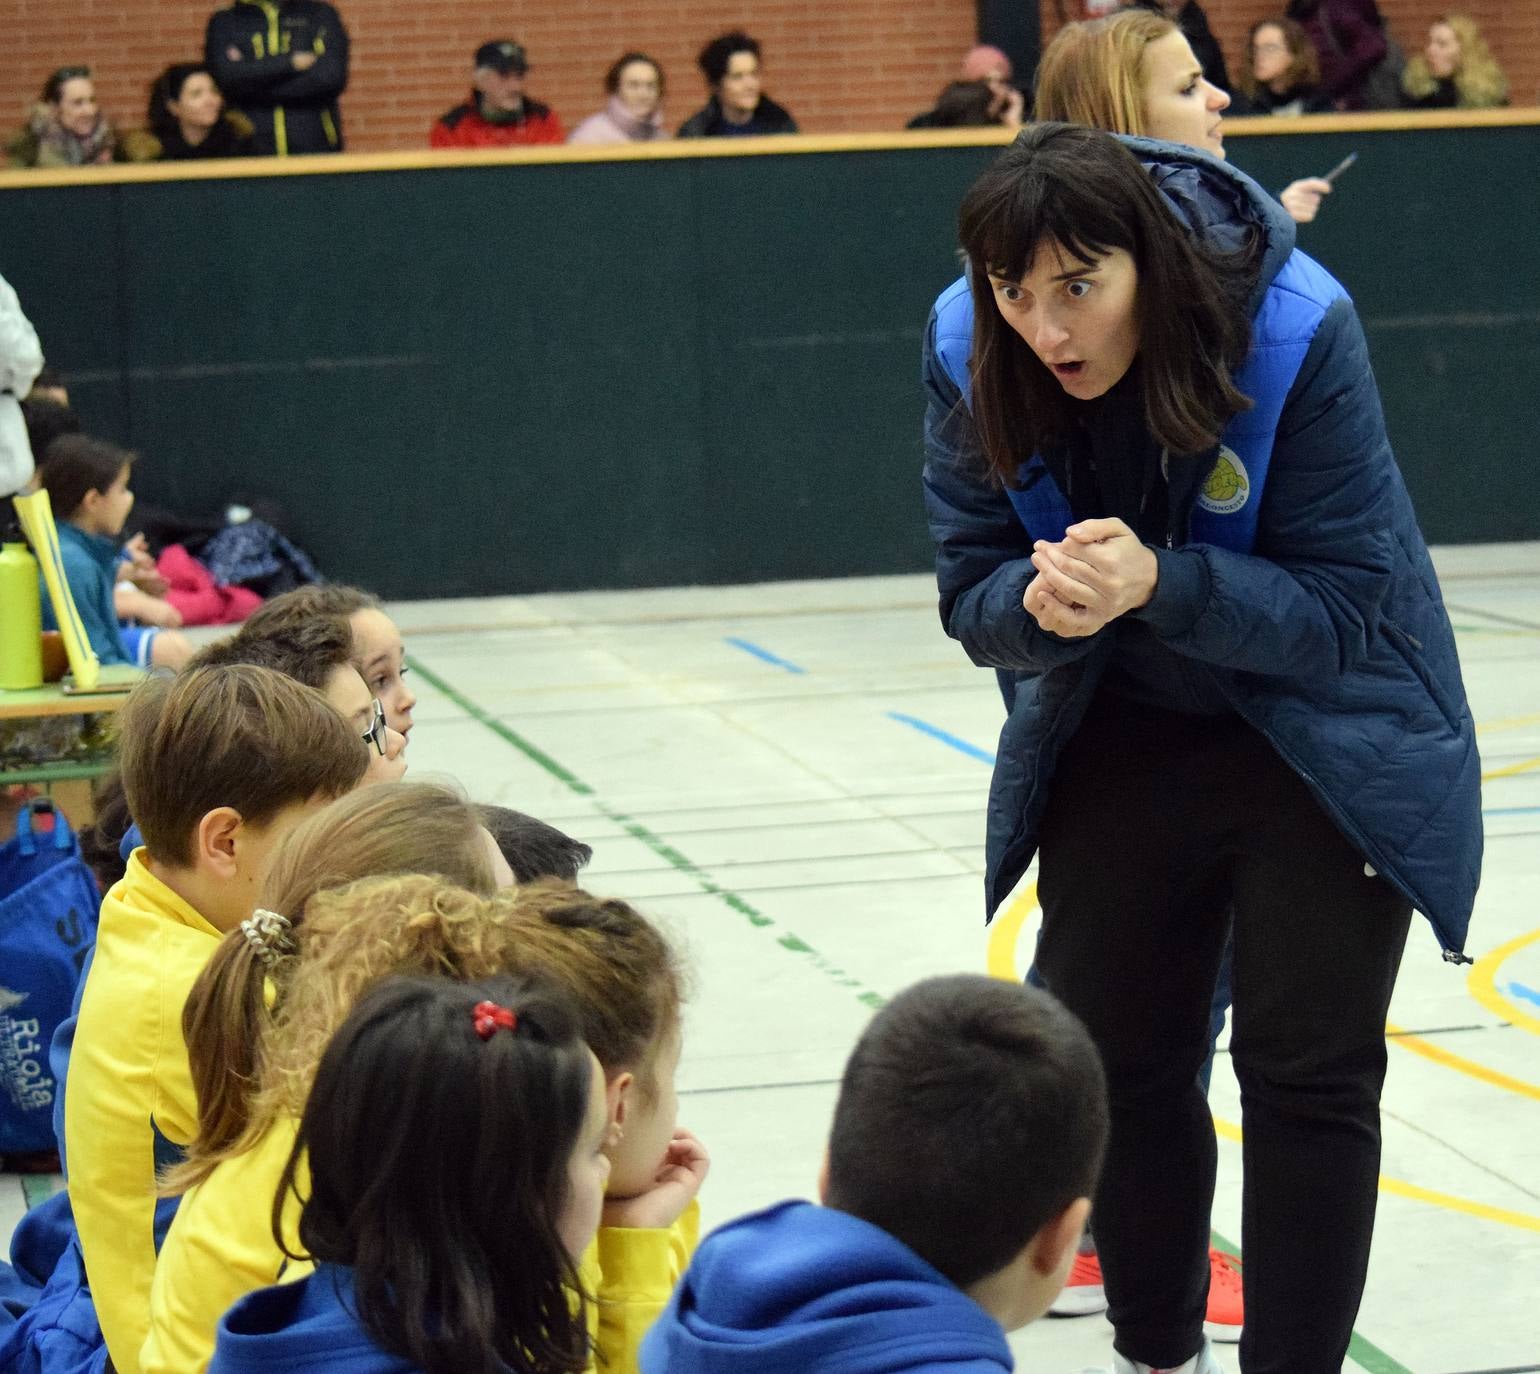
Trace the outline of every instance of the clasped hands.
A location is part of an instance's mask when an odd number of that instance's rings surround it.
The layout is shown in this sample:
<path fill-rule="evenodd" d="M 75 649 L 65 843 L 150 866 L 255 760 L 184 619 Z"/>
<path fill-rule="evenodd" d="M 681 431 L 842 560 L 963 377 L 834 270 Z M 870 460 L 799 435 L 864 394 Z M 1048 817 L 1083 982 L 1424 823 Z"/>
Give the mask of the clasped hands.
<path fill-rule="evenodd" d="M 1063 637 L 1087 637 L 1126 611 L 1145 605 L 1154 593 L 1159 569 L 1155 555 L 1121 519 L 1094 519 L 1079 522 L 1065 530 L 1066 537 L 1058 543 L 1035 540 L 1031 562 L 1037 573 L 1023 594 L 1023 606 L 1042 629 Z"/>

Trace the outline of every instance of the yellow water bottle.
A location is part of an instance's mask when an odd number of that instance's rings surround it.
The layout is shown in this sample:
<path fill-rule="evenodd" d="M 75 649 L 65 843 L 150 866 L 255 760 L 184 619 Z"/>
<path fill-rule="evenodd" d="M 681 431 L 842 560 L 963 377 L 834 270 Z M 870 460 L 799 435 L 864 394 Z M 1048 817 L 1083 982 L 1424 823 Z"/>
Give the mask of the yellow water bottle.
<path fill-rule="evenodd" d="M 43 680 L 41 646 L 41 609 L 38 565 L 29 548 L 12 534 L 0 547 L 0 690 L 16 690 L 39 687 Z"/>

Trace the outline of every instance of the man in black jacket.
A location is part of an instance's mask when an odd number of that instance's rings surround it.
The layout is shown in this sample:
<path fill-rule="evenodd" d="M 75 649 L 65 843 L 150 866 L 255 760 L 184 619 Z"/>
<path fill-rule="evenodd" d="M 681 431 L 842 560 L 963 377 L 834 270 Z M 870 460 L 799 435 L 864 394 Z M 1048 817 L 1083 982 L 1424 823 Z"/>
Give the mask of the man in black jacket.
<path fill-rule="evenodd" d="M 337 99 L 348 83 L 349 37 L 336 10 L 322 0 L 233 0 L 229 7 L 215 12 L 208 21 L 205 40 L 205 59 L 230 104 L 254 124 L 257 153 L 288 155 L 341 151 L 344 142 Z"/>
<path fill-rule="evenodd" d="M 1222 50 L 1209 25 L 1205 12 L 1196 0 L 1129 0 L 1123 8 L 1142 8 L 1164 15 L 1179 25 L 1203 71 L 1204 80 L 1227 92 L 1232 90 Z"/>

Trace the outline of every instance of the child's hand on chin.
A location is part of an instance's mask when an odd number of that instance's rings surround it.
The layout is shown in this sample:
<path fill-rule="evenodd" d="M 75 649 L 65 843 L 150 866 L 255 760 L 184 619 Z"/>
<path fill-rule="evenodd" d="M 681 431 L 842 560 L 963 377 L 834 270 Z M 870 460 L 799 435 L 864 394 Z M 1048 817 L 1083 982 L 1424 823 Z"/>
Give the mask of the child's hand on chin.
<path fill-rule="evenodd" d="M 649 1190 L 631 1197 L 606 1199 L 603 1212 L 602 1226 L 632 1229 L 663 1229 L 673 1225 L 698 1193 L 709 1171 L 710 1157 L 704 1145 L 686 1129 L 677 1128 Z"/>

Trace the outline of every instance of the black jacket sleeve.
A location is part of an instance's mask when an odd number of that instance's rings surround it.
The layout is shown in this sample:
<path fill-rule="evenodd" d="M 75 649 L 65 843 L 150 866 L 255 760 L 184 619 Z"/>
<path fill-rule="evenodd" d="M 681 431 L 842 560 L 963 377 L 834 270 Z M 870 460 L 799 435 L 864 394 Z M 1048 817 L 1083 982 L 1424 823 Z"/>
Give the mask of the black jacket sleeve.
<path fill-rule="evenodd" d="M 218 85 L 225 95 L 238 103 L 247 99 L 274 100 L 275 89 L 296 73 L 290 55 L 258 57 L 248 51 L 250 31 L 242 16 L 229 9 L 215 11 L 208 21 L 205 37 L 205 60 Z M 235 59 L 229 55 L 232 50 L 239 54 Z"/>
<path fill-rule="evenodd" d="M 317 57 L 317 62 L 306 71 L 293 74 L 277 88 L 275 94 L 280 103 L 323 103 L 334 99 L 344 91 L 348 82 L 350 55 L 349 36 L 336 10 L 328 5 L 317 5 L 316 32 L 311 50 Z"/>

